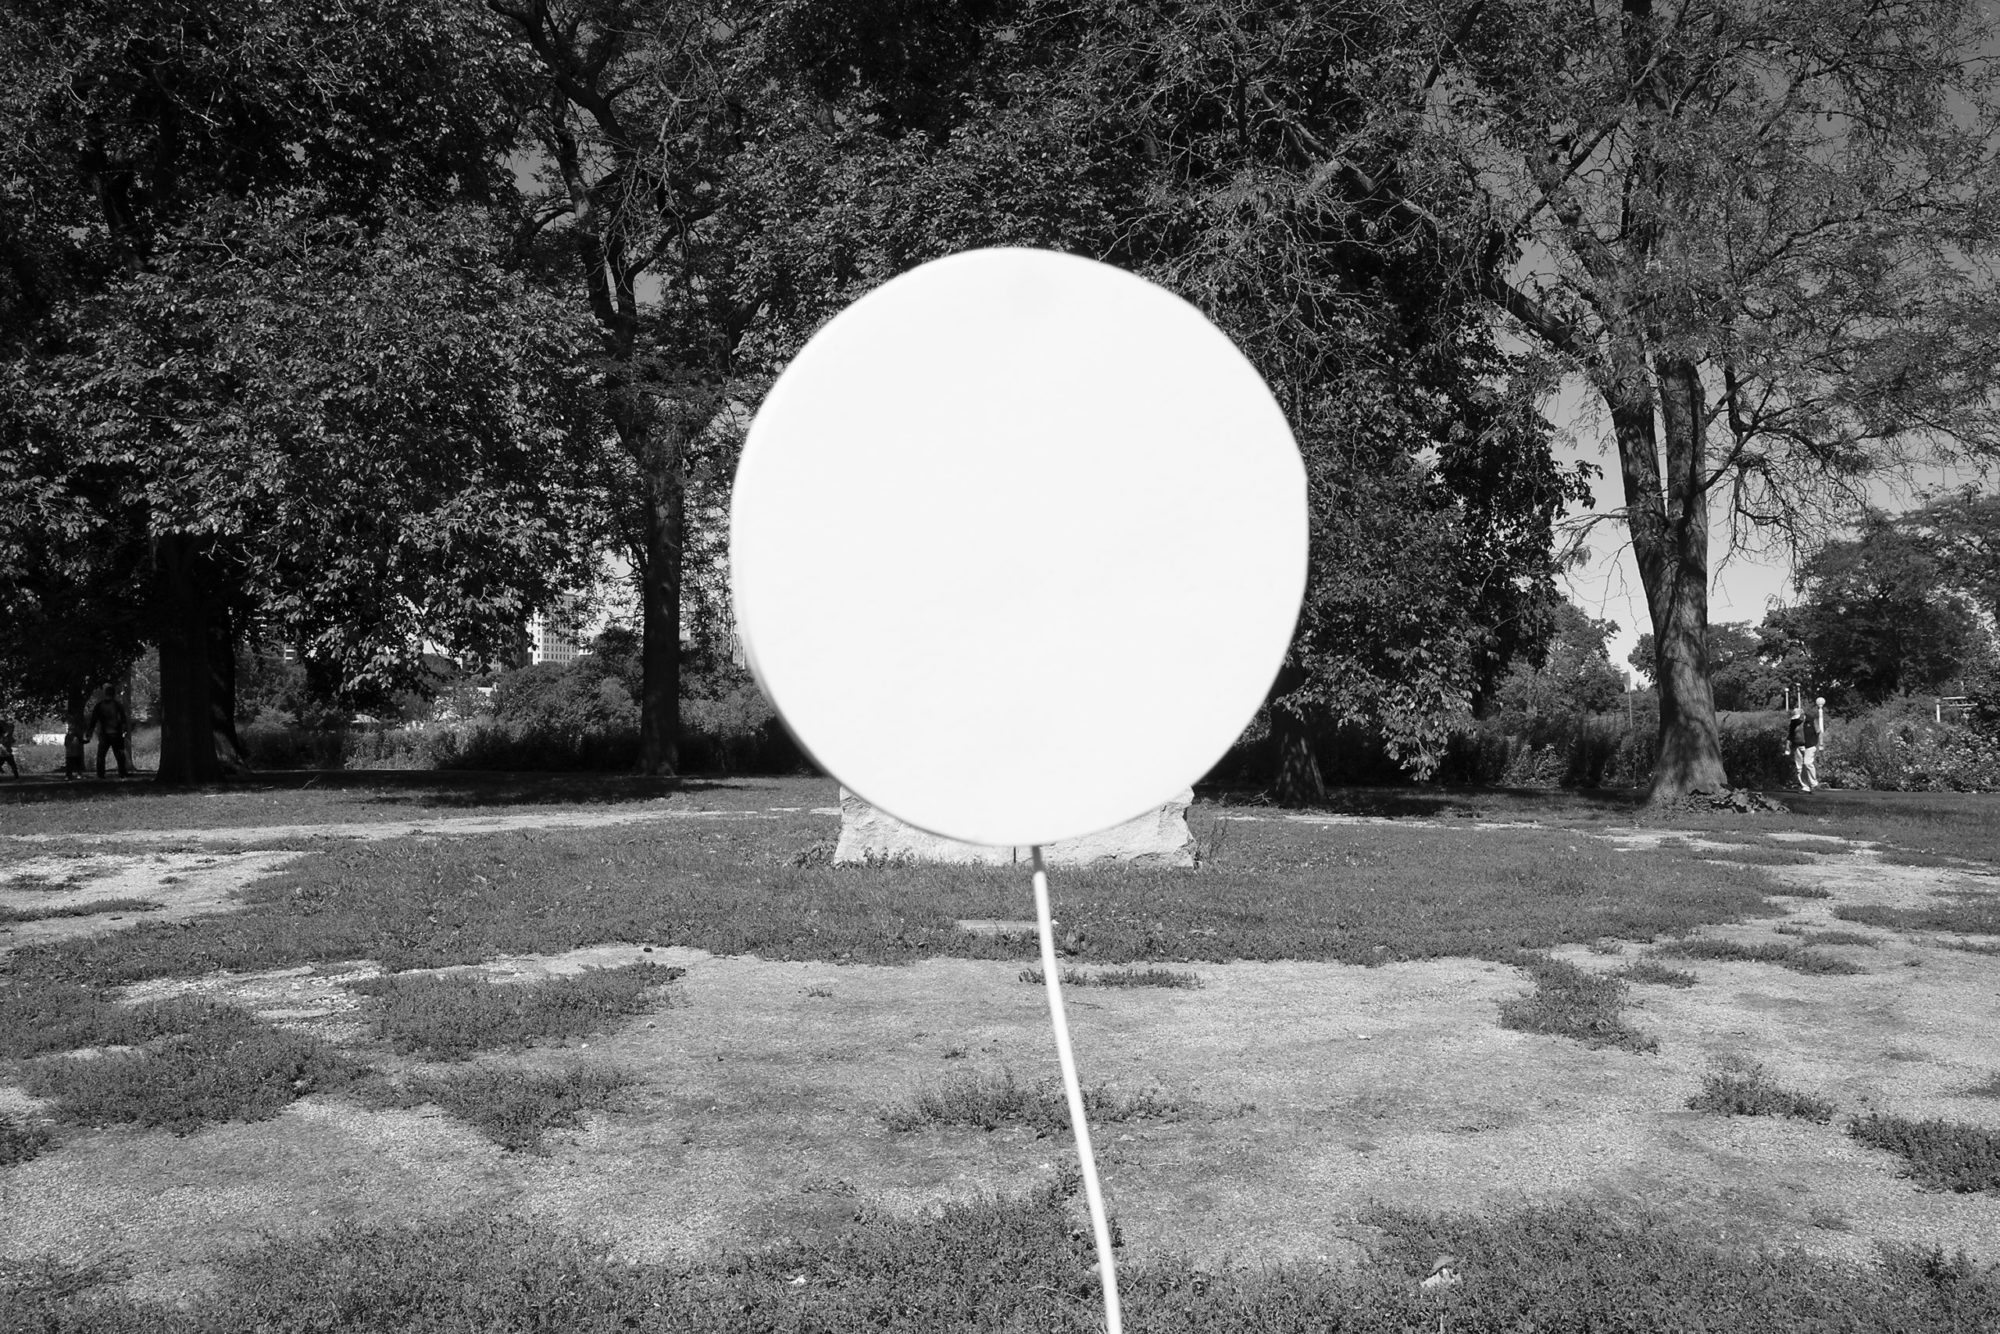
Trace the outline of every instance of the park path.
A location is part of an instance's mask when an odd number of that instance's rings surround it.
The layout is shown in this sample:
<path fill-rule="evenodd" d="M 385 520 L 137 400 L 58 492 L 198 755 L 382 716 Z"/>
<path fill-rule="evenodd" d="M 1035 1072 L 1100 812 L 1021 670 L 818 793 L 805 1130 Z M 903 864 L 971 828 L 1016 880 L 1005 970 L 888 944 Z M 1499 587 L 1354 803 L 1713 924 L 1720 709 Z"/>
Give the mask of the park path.
<path fill-rule="evenodd" d="M 605 810 L 560 810 L 513 812 L 501 815 L 438 817 L 424 819 L 280 824 L 208 828 L 138 829 L 8 835 L 0 837 L 15 843 L 114 842 L 183 844 L 191 842 L 258 843 L 316 838 L 376 841 L 405 837 L 481 835 L 527 829 L 593 828 L 660 821 L 712 820 L 731 821 L 778 819 L 782 813 L 797 813 L 801 808 L 773 808 L 767 811 L 739 810 L 693 810 L 649 805 Z M 812 808 L 811 814 L 839 815 L 838 808 Z"/>

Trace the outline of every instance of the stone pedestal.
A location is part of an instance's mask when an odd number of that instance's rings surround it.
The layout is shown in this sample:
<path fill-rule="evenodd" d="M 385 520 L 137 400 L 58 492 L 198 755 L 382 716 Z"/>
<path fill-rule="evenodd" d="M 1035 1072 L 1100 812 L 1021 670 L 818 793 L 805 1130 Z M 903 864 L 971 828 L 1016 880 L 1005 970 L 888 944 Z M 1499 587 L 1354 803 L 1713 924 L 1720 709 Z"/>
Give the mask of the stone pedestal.
<path fill-rule="evenodd" d="M 989 847 L 948 840 L 916 829 L 885 813 L 843 787 L 840 792 L 841 830 L 834 858 L 835 863 L 899 860 L 1025 866 L 1032 860 L 1030 847 Z M 1195 843 L 1185 817 L 1194 796 L 1190 787 L 1159 808 L 1110 829 L 1076 839 L 1060 841 L 1043 849 L 1045 864 L 1074 866 L 1103 861 L 1119 861 L 1148 866 L 1193 867 Z"/>

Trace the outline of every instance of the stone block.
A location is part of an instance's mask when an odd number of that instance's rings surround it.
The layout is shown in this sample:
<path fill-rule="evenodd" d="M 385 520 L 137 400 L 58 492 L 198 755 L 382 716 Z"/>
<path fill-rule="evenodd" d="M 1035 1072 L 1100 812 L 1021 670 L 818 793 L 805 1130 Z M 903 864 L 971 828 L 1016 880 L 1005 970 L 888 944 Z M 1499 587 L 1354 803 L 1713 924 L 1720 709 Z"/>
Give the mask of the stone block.
<path fill-rule="evenodd" d="M 840 792 L 841 830 L 834 857 L 836 863 L 895 860 L 1025 866 L 1032 860 L 1030 847 L 987 847 L 941 838 L 909 826 L 844 788 Z M 1107 830 L 1044 847 L 1044 861 L 1050 866 L 1087 864 L 1102 861 L 1121 861 L 1150 866 L 1193 867 L 1195 843 L 1185 817 L 1194 796 L 1190 787 L 1160 807 Z"/>

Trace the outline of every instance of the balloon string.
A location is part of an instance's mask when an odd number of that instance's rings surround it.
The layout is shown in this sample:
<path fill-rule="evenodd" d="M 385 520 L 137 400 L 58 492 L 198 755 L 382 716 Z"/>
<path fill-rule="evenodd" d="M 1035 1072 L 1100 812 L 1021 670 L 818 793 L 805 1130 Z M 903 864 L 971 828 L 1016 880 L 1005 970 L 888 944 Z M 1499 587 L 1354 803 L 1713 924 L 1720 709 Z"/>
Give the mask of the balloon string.
<path fill-rule="evenodd" d="M 1041 846 L 1032 847 L 1033 884 L 1044 978 L 1072 1129 L 1076 1143 L 1095 1242 L 1109 1334 L 1122 1334 L 1122 1318 L 1109 1228 L 1098 1181 L 1085 1109 L 1068 1032 L 1054 941 L 1047 879 Z"/>

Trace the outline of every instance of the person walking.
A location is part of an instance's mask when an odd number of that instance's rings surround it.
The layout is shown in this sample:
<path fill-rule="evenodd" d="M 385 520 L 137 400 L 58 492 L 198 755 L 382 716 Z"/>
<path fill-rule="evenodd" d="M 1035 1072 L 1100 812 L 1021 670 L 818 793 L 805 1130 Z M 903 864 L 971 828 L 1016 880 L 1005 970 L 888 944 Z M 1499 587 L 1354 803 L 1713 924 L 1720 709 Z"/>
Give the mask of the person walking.
<path fill-rule="evenodd" d="M 1800 790 L 1810 792 L 1819 786 L 1816 769 L 1816 754 L 1821 739 L 1816 721 L 1799 706 L 1793 706 L 1788 727 L 1788 742 L 1792 756 L 1795 774 Z"/>
<path fill-rule="evenodd" d="M 86 741 L 93 735 L 98 741 L 96 768 L 99 779 L 105 776 L 106 750 L 115 754 L 120 778 L 131 774 L 127 738 L 129 719 L 125 709 L 118 699 L 111 683 L 105 683 L 90 711 L 86 727 Z"/>

